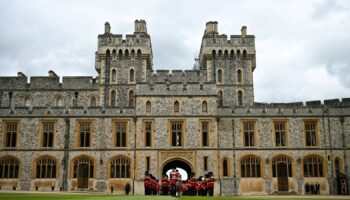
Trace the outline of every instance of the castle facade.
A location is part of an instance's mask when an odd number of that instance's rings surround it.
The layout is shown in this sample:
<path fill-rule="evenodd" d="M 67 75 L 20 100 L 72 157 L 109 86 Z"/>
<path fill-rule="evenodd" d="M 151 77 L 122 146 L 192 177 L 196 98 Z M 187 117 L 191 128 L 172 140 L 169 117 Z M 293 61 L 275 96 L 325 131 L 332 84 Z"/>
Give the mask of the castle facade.
<path fill-rule="evenodd" d="M 207 22 L 202 40 L 197 68 L 192 70 L 153 70 L 153 58 L 151 40 L 144 20 L 136 20 L 134 34 L 126 35 L 112 34 L 110 24 L 106 22 L 103 34 L 98 35 L 98 46 L 95 56 L 96 77 L 62 77 L 62 81 L 52 70 L 47 77 L 28 77 L 20 71 L 16 77 L 0 77 L 0 190 L 61 191 L 99 191 L 123 194 L 126 184 L 130 185 L 132 194 L 143 194 L 144 171 L 148 171 L 159 178 L 173 167 L 179 167 L 187 172 L 202 175 L 212 171 L 216 178 L 214 194 L 223 196 L 249 194 L 260 194 L 286 193 L 307 194 L 306 185 L 320 184 L 320 194 L 339 194 L 341 181 L 348 181 L 350 158 L 350 98 L 303 102 L 267 104 L 254 101 L 253 73 L 256 65 L 255 36 L 247 34 L 247 28 L 243 26 L 239 35 L 218 34 L 218 22 Z"/>

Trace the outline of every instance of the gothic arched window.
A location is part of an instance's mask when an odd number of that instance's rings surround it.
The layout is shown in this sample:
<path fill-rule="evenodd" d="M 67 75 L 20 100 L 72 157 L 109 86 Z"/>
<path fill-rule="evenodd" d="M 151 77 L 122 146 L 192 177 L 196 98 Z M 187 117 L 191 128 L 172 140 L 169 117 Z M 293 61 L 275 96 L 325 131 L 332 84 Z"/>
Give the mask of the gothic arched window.
<path fill-rule="evenodd" d="M 130 170 L 131 166 L 131 162 L 130 159 L 124 156 L 116 156 L 110 160 L 110 178 L 130 178 L 131 176 Z"/>
<path fill-rule="evenodd" d="M 323 171 L 324 170 L 323 165 L 323 160 L 321 157 L 313 155 L 309 156 L 308 156 L 303 159 L 303 163 L 304 177 L 322 177 L 324 176 Z"/>
<path fill-rule="evenodd" d="M 50 156 L 44 156 L 36 161 L 35 165 L 36 167 L 36 178 L 40 178 L 38 179 L 45 178 L 56 178 L 57 174 L 57 164 L 56 159 Z"/>
<path fill-rule="evenodd" d="M 261 159 L 257 157 L 252 155 L 250 155 L 243 157 L 241 160 L 241 177 L 251 178 L 260 177 L 261 177 Z"/>
<path fill-rule="evenodd" d="M 20 163 L 18 159 L 14 157 L 10 156 L 5 156 L 7 157 L 2 157 L 0 160 L 0 179 L 10 179 L 19 178 L 19 173 Z"/>

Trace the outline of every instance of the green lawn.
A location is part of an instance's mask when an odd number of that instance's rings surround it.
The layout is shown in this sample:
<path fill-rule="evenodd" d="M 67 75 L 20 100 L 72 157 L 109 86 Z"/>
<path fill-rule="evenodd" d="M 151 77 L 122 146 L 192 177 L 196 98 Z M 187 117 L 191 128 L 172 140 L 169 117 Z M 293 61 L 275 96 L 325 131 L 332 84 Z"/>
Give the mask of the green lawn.
<path fill-rule="evenodd" d="M 274 196 L 258 197 L 243 196 L 237 197 L 189 197 L 173 198 L 169 196 L 123 196 L 100 194 L 85 194 L 53 193 L 52 194 L 46 193 L 0 193 L 0 200 L 77 200 L 81 199 L 94 200 L 137 200 L 173 200 L 177 199 L 182 200 L 238 200 L 277 200 L 282 199 L 287 200 L 310 200 L 310 195 L 309 197 L 305 196 L 305 198 L 285 197 Z M 339 197 L 333 196 L 328 198 L 313 196 L 315 197 L 311 199 L 324 200 L 339 200 Z"/>

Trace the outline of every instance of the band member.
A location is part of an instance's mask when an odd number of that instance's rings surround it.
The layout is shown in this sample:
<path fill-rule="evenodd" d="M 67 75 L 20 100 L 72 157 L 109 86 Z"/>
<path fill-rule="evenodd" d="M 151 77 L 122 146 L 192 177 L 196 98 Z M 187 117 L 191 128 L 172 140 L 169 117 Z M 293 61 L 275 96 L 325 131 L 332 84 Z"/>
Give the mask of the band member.
<path fill-rule="evenodd" d="M 151 194 L 150 181 L 151 179 L 147 170 L 144 175 L 145 175 L 144 180 L 144 191 L 145 195 L 149 195 Z"/>
<path fill-rule="evenodd" d="M 169 182 L 168 177 L 167 175 L 163 175 L 162 179 L 161 180 L 161 187 L 162 195 L 168 195 L 169 187 Z"/>
<path fill-rule="evenodd" d="M 200 191 L 201 193 L 202 179 L 204 177 L 200 176 L 197 181 L 196 184 L 195 188 L 195 192 L 196 196 L 200 196 L 201 195 Z"/>
<path fill-rule="evenodd" d="M 214 184 L 215 180 L 213 172 L 210 172 L 208 173 L 209 177 L 207 183 L 208 192 L 209 196 L 213 196 L 214 190 Z"/>
<path fill-rule="evenodd" d="M 175 197 L 176 195 L 177 190 L 176 188 L 176 184 L 178 180 L 178 173 L 174 167 L 170 173 L 170 181 L 171 193 L 172 197 Z"/>
<path fill-rule="evenodd" d="M 191 174 L 190 178 L 188 182 L 189 186 L 189 194 L 192 196 L 196 196 L 196 184 L 197 180 L 195 176 L 195 173 L 193 172 L 191 172 Z"/>

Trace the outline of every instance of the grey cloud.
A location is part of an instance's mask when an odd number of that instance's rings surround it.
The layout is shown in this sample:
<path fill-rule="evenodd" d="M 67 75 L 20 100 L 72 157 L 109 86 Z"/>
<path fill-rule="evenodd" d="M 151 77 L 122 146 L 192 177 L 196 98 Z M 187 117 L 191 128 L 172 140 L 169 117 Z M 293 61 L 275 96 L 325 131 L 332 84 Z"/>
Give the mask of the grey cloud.
<path fill-rule="evenodd" d="M 180 0 L 162 1 L 158 0 L 146 2 L 139 0 L 129 2 L 109 0 L 103 1 L 37 1 L 11 0 L 13 1 L 0 1 L 0 22 L 2 29 L 0 33 L 0 62 L 1 76 L 15 76 L 18 71 L 24 71 L 28 76 L 45 75 L 51 69 L 61 76 L 78 75 L 86 75 L 95 76 L 94 63 L 94 54 L 97 44 L 97 34 L 102 33 L 104 21 L 109 21 L 112 27 L 112 33 L 129 34 L 133 32 L 133 20 L 142 18 L 147 21 L 148 30 L 152 38 L 154 61 L 154 69 L 191 69 L 194 63 L 193 58 L 194 54 L 199 51 L 202 36 L 206 21 L 215 20 L 219 21 L 219 32 L 225 34 L 239 34 L 242 25 L 248 25 L 248 33 L 256 35 L 257 57 L 257 68 L 254 73 L 255 81 L 255 97 L 257 101 L 293 101 L 308 100 L 318 98 L 337 98 L 346 96 L 350 93 L 349 68 L 350 61 L 347 55 L 350 28 L 348 24 L 349 18 L 348 11 L 349 3 L 345 1 L 284 1 L 271 0 L 265 1 L 254 0 L 248 1 L 231 1 L 227 0 L 217 1 L 190 1 Z M 328 80 L 336 80 L 328 84 L 321 80 L 310 81 L 310 76 L 313 72 L 318 73 Z M 334 17 L 339 15 L 340 19 L 336 23 L 332 21 Z M 329 88 L 338 88 L 333 91 Z"/>

